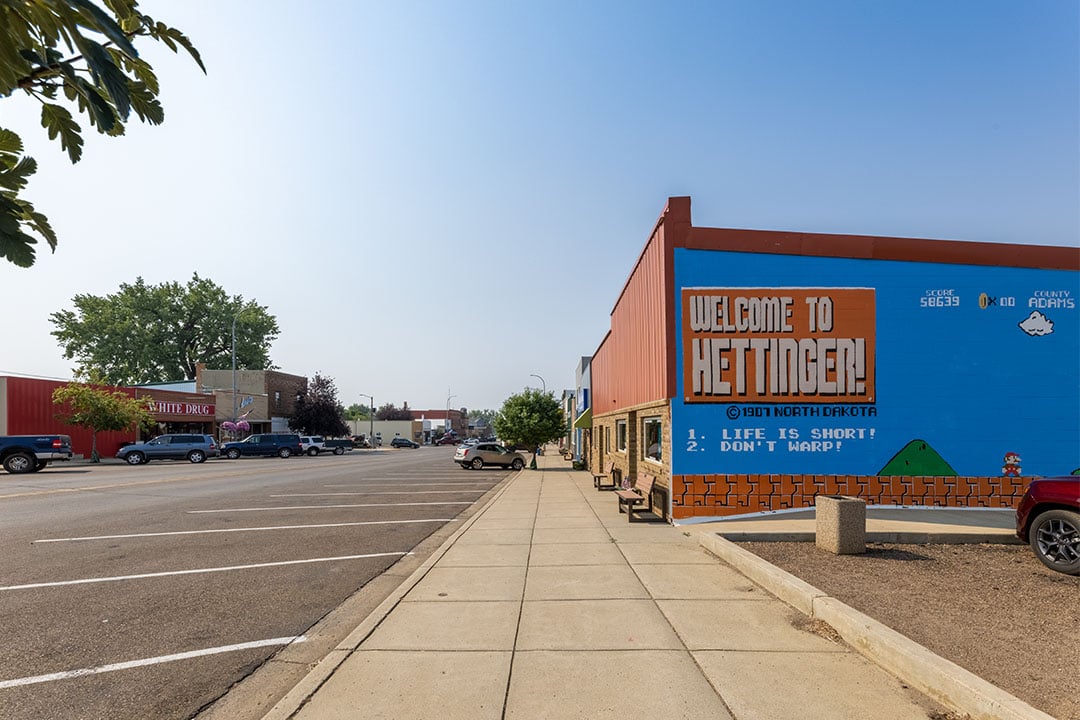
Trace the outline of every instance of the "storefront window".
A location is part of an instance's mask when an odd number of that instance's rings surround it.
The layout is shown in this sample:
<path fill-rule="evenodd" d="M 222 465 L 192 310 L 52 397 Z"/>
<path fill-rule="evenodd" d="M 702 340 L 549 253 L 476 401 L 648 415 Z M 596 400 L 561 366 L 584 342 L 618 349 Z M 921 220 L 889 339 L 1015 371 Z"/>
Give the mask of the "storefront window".
<path fill-rule="evenodd" d="M 616 451 L 621 452 L 626 452 L 627 448 L 627 422 L 624 420 L 618 420 L 616 423 Z"/>
<path fill-rule="evenodd" d="M 644 458 L 658 462 L 662 461 L 662 420 L 658 417 L 646 418 L 643 421 L 643 440 Z"/>

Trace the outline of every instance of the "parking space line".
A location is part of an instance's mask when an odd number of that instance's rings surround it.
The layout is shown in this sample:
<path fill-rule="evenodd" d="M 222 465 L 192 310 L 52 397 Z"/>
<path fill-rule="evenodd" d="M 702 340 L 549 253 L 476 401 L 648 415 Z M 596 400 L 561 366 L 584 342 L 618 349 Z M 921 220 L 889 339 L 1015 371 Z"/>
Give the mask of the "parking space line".
<path fill-rule="evenodd" d="M 244 565 L 138 574 L 132 575 L 104 577 L 36 583 L 8 586 L 0 586 L 0 591 L 34 589 L 119 581 L 222 572 L 327 562 L 409 555 L 407 551 L 356 555 L 273 562 Z"/>
<path fill-rule="evenodd" d="M 186 511 L 187 514 L 202 514 L 236 512 L 272 511 L 285 510 L 327 509 L 344 508 L 377 507 L 422 506 L 445 505 L 472 505 L 474 502 L 458 501 L 446 501 L 444 502 L 383 503 L 350 504 L 299 506 L 260 507 Z"/>
<path fill-rule="evenodd" d="M 301 636 L 275 638 L 191 651 L 149 658 L 36 676 L 0 681 L 0 689 L 10 688 L 74 678 L 171 662 L 224 653 L 278 645 L 286 645 L 304 642 L 307 637 Z"/>
<path fill-rule="evenodd" d="M 454 522 L 453 518 L 431 518 L 423 519 L 370 521 L 317 524 L 215 529 L 108 535 L 96 536 L 38 539 L 31 543 L 50 543 L 154 537 L 226 533 L 328 528 L 377 525 L 424 523 L 436 522 L 441 523 Z"/>
<path fill-rule="evenodd" d="M 463 489 L 461 490 L 426 490 L 402 491 L 348 492 L 312 493 L 280 494 L 272 494 L 268 497 L 310 497 L 333 496 L 379 495 L 400 494 L 420 494 L 424 495 L 437 494 L 483 493 L 487 492 L 487 490 L 477 489 Z"/>

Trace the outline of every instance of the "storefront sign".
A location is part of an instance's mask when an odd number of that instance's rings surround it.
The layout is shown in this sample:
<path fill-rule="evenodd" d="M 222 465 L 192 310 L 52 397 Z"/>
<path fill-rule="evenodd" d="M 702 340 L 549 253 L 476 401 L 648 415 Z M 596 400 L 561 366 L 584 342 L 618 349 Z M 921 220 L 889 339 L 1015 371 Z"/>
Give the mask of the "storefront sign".
<path fill-rule="evenodd" d="M 215 415 L 215 404 L 180 402 L 152 401 L 150 411 L 159 415 L 178 415 L 213 418 Z"/>
<path fill-rule="evenodd" d="M 683 288 L 682 295 L 684 402 L 691 402 L 874 403 L 875 296 L 872 288 Z"/>

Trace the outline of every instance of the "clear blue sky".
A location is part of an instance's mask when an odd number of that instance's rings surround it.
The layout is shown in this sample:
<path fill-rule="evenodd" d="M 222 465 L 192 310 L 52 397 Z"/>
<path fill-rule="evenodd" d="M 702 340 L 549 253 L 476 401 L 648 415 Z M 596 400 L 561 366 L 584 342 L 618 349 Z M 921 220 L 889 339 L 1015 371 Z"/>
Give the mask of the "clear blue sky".
<path fill-rule="evenodd" d="M 194 272 L 269 308 L 283 330 L 270 355 L 282 371 L 335 378 L 343 402 L 407 403 L 417 409 L 452 407 L 494 408 L 542 375 L 549 391 L 572 387 L 577 359 L 594 351 L 608 329 L 610 310 L 668 195 L 692 195 L 694 225 L 1080 246 L 1080 5 L 1074 0 L 868 0 L 645 2 L 504 2 L 143 0 L 143 11 L 186 32 L 203 54 L 207 77 L 185 56 L 142 44 L 161 79 L 166 123 L 156 128 L 132 123 L 123 138 L 88 137 L 83 161 L 74 167 L 39 127 L 35 103 L 18 95 L 0 100 L 0 124 L 19 132 L 41 166 L 25 195 L 50 217 L 62 243 L 29 270 L 0 266 L 3 338 L 0 371 L 70 378 L 47 318 L 78 293 L 108 294 L 140 275 L 148 282 L 187 281 Z"/>

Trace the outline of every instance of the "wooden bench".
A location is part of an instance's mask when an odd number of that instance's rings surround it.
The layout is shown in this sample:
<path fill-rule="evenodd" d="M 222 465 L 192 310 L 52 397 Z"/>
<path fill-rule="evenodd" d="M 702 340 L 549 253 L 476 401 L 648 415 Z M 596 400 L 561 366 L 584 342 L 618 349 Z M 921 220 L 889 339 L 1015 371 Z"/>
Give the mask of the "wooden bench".
<path fill-rule="evenodd" d="M 598 490 L 610 490 L 617 489 L 618 486 L 614 478 L 607 473 L 593 473 L 594 483 L 594 487 Z M 605 483 L 604 478 L 611 478 L 609 483 Z"/>
<path fill-rule="evenodd" d="M 652 492 L 656 477 L 643 473 L 639 473 L 633 487 L 625 490 L 618 490 L 616 493 L 619 506 L 619 512 L 626 512 L 628 516 L 628 522 L 633 522 L 633 514 L 638 505 L 648 502 L 647 511 L 653 512 Z"/>

